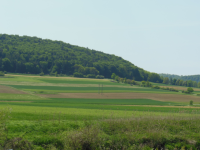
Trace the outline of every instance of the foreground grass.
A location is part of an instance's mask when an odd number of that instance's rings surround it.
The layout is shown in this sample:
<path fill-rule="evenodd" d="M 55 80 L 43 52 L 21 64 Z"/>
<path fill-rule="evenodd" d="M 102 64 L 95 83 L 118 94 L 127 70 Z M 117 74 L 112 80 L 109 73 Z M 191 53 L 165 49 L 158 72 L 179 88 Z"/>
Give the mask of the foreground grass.
<path fill-rule="evenodd" d="M 10 140 L 7 143 L 10 147 L 16 137 L 22 141 L 25 141 L 14 146 L 26 146 L 32 149 L 68 149 L 66 150 L 75 149 L 87 149 L 91 150 L 96 149 L 136 149 L 134 150 L 143 149 L 159 149 L 163 148 L 174 149 L 200 149 L 200 115 L 193 113 L 168 113 L 150 112 L 130 111 L 96 110 L 74 109 L 58 109 L 63 112 L 58 112 L 56 108 L 48 108 L 38 109 L 30 107 L 26 109 L 18 106 L 14 106 L 11 115 L 11 120 L 7 122 L 8 136 Z M 28 115 L 27 112 L 32 113 L 32 115 Z M 23 143 L 30 143 L 27 145 L 23 145 Z"/>

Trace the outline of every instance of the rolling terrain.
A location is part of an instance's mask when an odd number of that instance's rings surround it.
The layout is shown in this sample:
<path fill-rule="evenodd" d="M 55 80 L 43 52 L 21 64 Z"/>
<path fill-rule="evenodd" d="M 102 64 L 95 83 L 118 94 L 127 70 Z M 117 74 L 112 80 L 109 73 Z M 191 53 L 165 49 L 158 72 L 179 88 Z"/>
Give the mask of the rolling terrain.
<path fill-rule="evenodd" d="M 31 149 L 111 149 L 132 149 L 171 148 L 175 148 L 180 149 L 184 147 L 198 149 L 200 140 L 199 135 L 200 128 L 199 124 L 200 110 L 200 96 L 197 96 L 199 89 L 194 87 L 194 94 L 186 94 L 181 92 L 177 92 L 140 86 L 114 82 L 110 79 L 91 79 L 85 78 L 63 77 L 7 74 L 6 76 L 0 78 L 0 112 L 6 112 L 10 119 L 5 123 L 8 130 L 2 137 L 7 136 L 10 140 L 7 144 L 9 146 L 13 139 L 17 138 L 31 145 Z M 192 99 L 194 105 L 190 106 L 189 103 Z M 166 85 L 155 83 L 151 84 L 162 86 Z M 173 88 L 180 90 L 178 86 L 173 86 Z M 3 142 L 0 137 L 0 144 Z"/>

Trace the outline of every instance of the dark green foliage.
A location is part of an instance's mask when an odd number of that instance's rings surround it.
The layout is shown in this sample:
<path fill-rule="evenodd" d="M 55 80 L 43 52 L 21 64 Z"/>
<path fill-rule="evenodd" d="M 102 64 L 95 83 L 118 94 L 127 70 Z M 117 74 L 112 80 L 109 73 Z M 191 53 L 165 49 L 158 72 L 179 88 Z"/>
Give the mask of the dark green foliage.
<path fill-rule="evenodd" d="M 193 101 L 191 99 L 190 104 L 191 105 L 193 105 Z"/>
<path fill-rule="evenodd" d="M 4 76 L 4 72 L 0 71 L 0 76 Z"/>
<path fill-rule="evenodd" d="M 63 149 L 64 147 L 64 143 L 60 140 L 59 139 L 52 136 L 44 136 L 46 137 L 38 138 L 34 139 L 33 143 L 34 145 L 38 145 L 42 147 L 47 148 L 48 145 L 53 145 L 57 148 L 59 149 Z"/>
<path fill-rule="evenodd" d="M 139 80 L 147 80 L 155 82 L 162 82 L 162 80 L 158 74 L 148 72 L 121 58 L 113 55 L 106 54 L 102 52 L 97 51 L 82 47 L 75 46 L 70 44 L 59 41 L 55 41 L 33 37 L 13 35 L 0 34 L 0 71 L 4 71 L 20 73 L 25 73 L 38 74 L 42 71 L 46 74 L 54 73 L 72 75 L 76 72 L 81 73 L 84 75 L 91 74 L 104 76 L 106 78 L 110 78 L 113 73 L 123 78 Z"/>
<path fill-rule="evenodd" d="M 183 86 L 192 87 L 196 87 L 200 88 L 200 75 L 186 76 L 171 75 L 169 74 L 160 74 L 163 79 L 164 77 L 163 83 L 168 84 L 167 80 L 168 81 L 167 77 L 168 78 L 170 78 L 169 83 L 169 84 L 174 85 Z"/>
<path fill-rule="evenodd" d="M 45 74 L 42 72 L 41 71 L 40 76 L 43 76 Z"/>
<path fill-rule="evenodd" d="M 152 88 L 156 89 L 160 89 L 160 87 L 156 85 L 157 86 L 152 86 Z"/>
<path fill-rule="evenodd" d="M 97 75 L 96 78 L 99 79 L 104 79 L 104 76 L 100 75 Z"/>
<path fill-rule="evenodd" d="M 88 78 L 96 78 L 96 75 L 92 74 L 89 74 L 85 77 Z"/>
<path fill-rule="evenodd" d="M 190 94 L 191 93 L 194 91 L 193 88 L 189 87 L 188 86 L 187 90 Z"/>
<path fill-rule="evenodd" d="M 198 82 L 200 82 L 200 75 L 196 75 L 182 76 L 177 75 L 165 74 L 160 74 L 160 76 L 171 78 L 180 79 L 186 81 L 186 80 L 190 80 Z"/>
<path fill-rule="evenodd" d="M 74 73 L 73 74 L 74 77 L 78 77 L 83 78 L 84 77 L 82 73 L 76 72 Z"/>
<path fill-rule="evenodd" d="M 166 87 L 168 88 L 162 87 L 160 87 L 156 85 L 157 86 L 152 86 L 152 88 L 157 89 L 167 90 L 176 92 L 180 92 L 179 91 L 173 88 L 170 88 Z M 183 91 L 182 92 L 183 94 Z"/>

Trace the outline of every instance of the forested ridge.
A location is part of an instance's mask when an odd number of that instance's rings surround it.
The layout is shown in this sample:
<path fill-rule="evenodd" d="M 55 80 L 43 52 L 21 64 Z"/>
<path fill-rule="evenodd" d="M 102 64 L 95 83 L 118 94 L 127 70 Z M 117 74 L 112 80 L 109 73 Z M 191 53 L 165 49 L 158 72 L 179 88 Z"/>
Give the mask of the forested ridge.
<path fill-rule="evenodd" d="M 143 80 L 148 80 L 154 82 L 162 82 L 162 80 L 158 74 L 149 72 L 144 70 L 125 60 L 120 57 L 114 55 L 106 54 L 102 52 L 86 48 L 73 45 L 59 41 L 54 41 L 47 39 L 43 39 L 36 37 L 22 36 L 14 35 L 0 34 L 0 71 L 5 71 L 15 73 L 26 73 L 37 74 L 41 73 L 47 74 L 54 73 L 71 75 L 76 74 L 89 75 L 101 75 L 107 78 L 110 78 L 113 72 L 114 73 L 122 78 L 133 79 L 140 81 Z"/>
<path fill-rule="evenodd" d="M 185 81 L 190 80 L 198 82 L 200 82 L 200 75 L 194 75 L 182 76 L 170 74 L 160 74 L 160 76 L 171 78 L 173 78 L 183 80 Z"/>

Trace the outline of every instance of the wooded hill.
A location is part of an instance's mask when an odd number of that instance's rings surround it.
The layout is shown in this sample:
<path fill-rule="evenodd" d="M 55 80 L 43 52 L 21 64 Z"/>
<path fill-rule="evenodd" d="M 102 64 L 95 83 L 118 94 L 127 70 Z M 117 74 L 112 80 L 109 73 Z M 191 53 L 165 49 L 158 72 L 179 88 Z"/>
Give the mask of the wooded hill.
<path fill-rule="evenodd" d="M 165 77 L 176 79 L 184 80 L 185 81 L 190 80 L 198 82 L 200 82 L 200 75 L 196 75 L 182 76 L 170 74 L 160 74 L 160 76 Z"/>
<path fill-rule="evenodd" d="M 112 73 L 114 73 L 122 78 L 133 79 L 140 81 L 143 80 L 148 80 L 154 82 L 162 82 L 162 80 L 158 74 L 149 72 L 144 70 L 125 60 L 120 57 L 113 55 L 107 54 L 94 50 L 65 43 L 61 41 L 54 41 L 47 39 L 43 39 L 35 37 L 12 35 L 0 34 L 0 71 L 5 71 L 15 73 L 25 73 L 38 74 L 42 72 L 46 74 L 54 73 L 72 75 L 75 73 L 77 75 L 102 75 L 107 78 L 111 78 Z"/>

